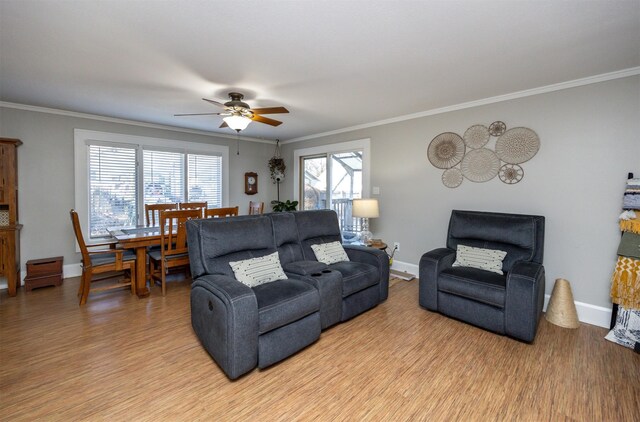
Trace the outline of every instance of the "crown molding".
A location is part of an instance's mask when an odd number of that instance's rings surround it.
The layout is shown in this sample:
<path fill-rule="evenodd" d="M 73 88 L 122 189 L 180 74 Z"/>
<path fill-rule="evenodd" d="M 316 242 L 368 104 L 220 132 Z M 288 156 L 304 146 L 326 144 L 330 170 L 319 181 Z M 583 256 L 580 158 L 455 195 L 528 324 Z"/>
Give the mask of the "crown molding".
<path fill-rule="evenodd" d="M 553 92 L 627 77 L 638 75 L 640 74 L 640 66 L 627 69 L 583 78 L 574 80 L 516 92 L 458 104 L 411 114 L 344 128 L 295 138 L 279 142 L 282 144 L 286 144 L 328 136 L 363 129 L 394 123 L 440 114 L 485 105 Z"/>
<path fill-rule="evenodd" d="M 233 140 L 237 140 L 239 136 L 222 134 L 216 132 L 183 128 L 167 125 L 157 124 L 133 120 L 103 116 L 86 113 L 75 112 L 66 110 L 36 106 L 10 102 L 0 101 L 0 107 L 51 114 L 72 117 L 89 119 L 114 123 L 130 125 L 155 129 L 166 130 L 176 132 L 223 138 Z M 239 140 L 269 144 L 274 144 L 274 141 L 267 140 L 241 136 L 240 135 Z"/>

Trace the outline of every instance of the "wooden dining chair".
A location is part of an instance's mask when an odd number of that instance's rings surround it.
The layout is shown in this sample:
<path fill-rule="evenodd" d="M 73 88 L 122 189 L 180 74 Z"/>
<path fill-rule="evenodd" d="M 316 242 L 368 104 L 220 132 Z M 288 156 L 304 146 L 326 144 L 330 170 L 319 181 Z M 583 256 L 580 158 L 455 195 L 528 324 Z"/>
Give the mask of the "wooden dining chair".
<path fill-rule="evenodd" d="M 160 218 L 159 215 L 161 211 L 172 210 L 178 210 L 178 203 L 170 203 L 168 204 L 145 204 L 145 218 L 147 227 L 154 227 L 159 225 Z"/>
<path fill-rule="evenodd" d="M 190 219 L 197 219 L 202 218 L 202 209 L 186 209 L 184 210 L 177 210 L 161 211 L 160 219 L 161 246 L 159 250 L 151 250 L 148 252 L 149 260 L 149 268 L 150 278 L 153 284 L 156 280 L 161 282 L 162 294 L 166 295 L 166 276 L 170 268 L 190 265 L 187 246 L 187 235 L 185 223 Z"/>
<path fill-rule="evenodd" d="M 87 301 L 88 297 L 90 291 L 96 292 L 128 287 L 133 295 L 135 292 L 135 270 L 136 258 L 135 254 L 128 250 L 118 249 L 112 248 L 116 245 L 113 243 L 103 243 L 87 245 L 84 240 L 77 212 L 72 209 L 70 213 L 72 223 L 75 234 L 82 256 L 82 271 L 81 282 L 78 291 L 78 296 L 80 299 L 80 305 L 84 305 Z M 124 282 L 113 283 L 113 279 L 118 275 L 113 272 L 124 272 Z M 111 283 L 98 286 L 94 288 L 92 284 L 107 280 L 112 279 Z M 94 250 L 89 250 L 89 248 L 101 247 L 104 249 Z M 105 246 L 111 247 L 104 250 Z"/>
<path fill-rule="evenodd" d="M 251 215 L 262 214 L 264 209 L 264 202 L 258 202 L 250 201 L 249 208 L 249 215 Z"/>
<path fill-rule="evenodd" d="M 235 206 L 237 207 L 215 208 L 209 209 L 205 209 L 205 218 L 216 218 L 236 216 L 238 215 L 239 206 Z"/>
<path fill-rule="evenodd" d="M 198 218 L 204 218 L 204 210 L 206 210 L 208 205 L 209 204 L 205 201 L 206 202 L 187 202 L 179 203 L 179 209 L 182 210 L 198 209 L 201 210 L 201 216 Z"/>

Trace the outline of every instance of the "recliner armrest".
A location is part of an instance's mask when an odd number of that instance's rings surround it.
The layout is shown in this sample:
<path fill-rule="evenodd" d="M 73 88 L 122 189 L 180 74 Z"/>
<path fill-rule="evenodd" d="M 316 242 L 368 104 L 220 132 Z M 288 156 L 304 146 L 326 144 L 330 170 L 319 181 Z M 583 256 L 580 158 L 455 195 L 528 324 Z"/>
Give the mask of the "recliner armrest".
<path fill-rule="evenodd" d="M 343 245 L 344 248 L 350 260 L 352 261 L 370 264 L 378 268 L 380 279 L 379 283 L 380 289 L 380 303 L 388 298 L 389 278 L 389 257 L 386 252 L 372 247 L 353 245 Z"/>
<path fill-rule="evenodd" d="M 193 283 L 191 290 L 191 318 L 193 328 L 205 348 L 227 375 L 231 379 L 235 379 L 254 368 L 258 361 L 258 333 L 259 325 L 257 300 L 251 288 L 230 277 L 222 275 L 206 275 L 196 279 Z"/>
<path fill-rule="evenodd" d="M 533 262 L 517 261 L 507 275 L 506 283 L 505 314 L 505 333 L 513 337 L 528 342 L 533 342 L 543 307 L 545 286 L 545 273 L 544 266 Z"/>
<path fill-rule="evenodd" d="M 419 305 L 433 311 L 438 311 L 438 305 L 437 298 L 438 292 L 437 282 L 438 276 L 443 269 L 451 267 L 456 258 L 456 251 L 448 248 L 437 248 L 422 255 L 419 265 Z"/>

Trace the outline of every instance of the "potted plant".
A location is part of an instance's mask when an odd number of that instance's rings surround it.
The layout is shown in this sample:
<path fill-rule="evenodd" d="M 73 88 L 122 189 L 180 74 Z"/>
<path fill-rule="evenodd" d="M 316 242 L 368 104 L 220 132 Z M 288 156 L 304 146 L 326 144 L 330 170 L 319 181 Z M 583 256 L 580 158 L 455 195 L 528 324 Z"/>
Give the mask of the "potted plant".
<path fill-rule="evenodd" d="M 271 202 L 272 208 L 274 212 L 295 211 L 297 210 L 298 202 L 299 201 L 291 201 L 287 200 L 284 202 L 277 200 L 275 200 Z"/>
<path fill-rule="evenodd" d="M 286 166 L 284 160 L 280 155 L 279 140 L 277 142 L 274 156 L 270 159 L 268 164 L 271 178 L 274 183 L 279 183 L 283 180 L 285 176 Z"/>
<path fill-rule="evenodd" d="M 285 174 L 286 166 L 283 159 L 279 157 L 272 157 L 269 161 L 269 165 L 270 175 L 274 183 L 280 183 L 284 178 Z"/>

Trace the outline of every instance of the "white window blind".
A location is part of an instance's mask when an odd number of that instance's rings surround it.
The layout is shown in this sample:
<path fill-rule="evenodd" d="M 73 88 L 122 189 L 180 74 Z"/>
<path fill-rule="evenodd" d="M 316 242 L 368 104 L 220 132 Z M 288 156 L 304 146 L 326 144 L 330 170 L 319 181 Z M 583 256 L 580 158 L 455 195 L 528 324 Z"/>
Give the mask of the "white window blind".
<path fill-rule="evenodd" d="M 136 149 L 132 148 L 100 145 L 89 145 L 89 170 L 90 238 L 109 236 L 107 228 L 112 227 L 123 227 L 135 225 L 137 220 L 136 187 Z"/>
<path fill-rule="evenodd" d="M 184 188 L 185 184 L 184 153 L 163 151 L 145 149 L 143 154 L 144 180 L 144 203 L 147 204 L 185 202 Z"/>
<path fill-rule="evenodd" d="M 217 208 L 222 206 L 222 156 L 212 155 L 188 154 L 188 197 L 189 201 L 207 201 L 209 208 Z"/>

